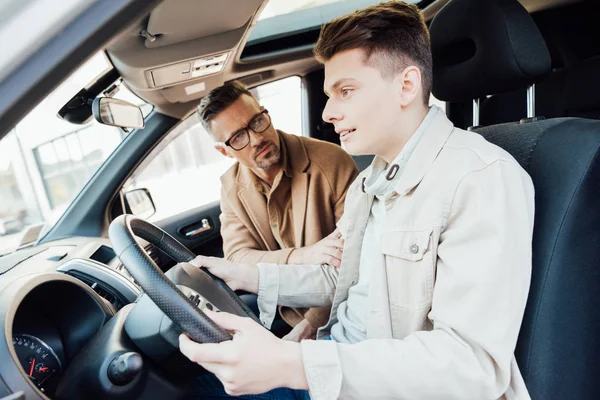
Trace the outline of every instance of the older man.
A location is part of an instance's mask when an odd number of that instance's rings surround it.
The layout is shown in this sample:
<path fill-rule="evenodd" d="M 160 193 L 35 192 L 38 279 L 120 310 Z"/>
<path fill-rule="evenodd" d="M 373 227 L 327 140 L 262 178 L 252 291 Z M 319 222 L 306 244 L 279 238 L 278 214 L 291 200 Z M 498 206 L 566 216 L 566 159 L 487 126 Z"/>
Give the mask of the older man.
<path fill-rule="evenodd" d="M 358 173 L 355 163 L 345 151 L 333 144 L 304 137 L 292 135 L 276 130 L 272 123 L 268 110 L 262 107 L 247 89 L 240 82 L 231 82 L 212 91 L 201 100 L 198 110 L 201 121 L 216 141 L 215 148 L 225 156 L 239 161 L 222 176 L 221 215 L 221 228 L 225 257 L 230 261 L 248 263 L 267 262 L 281 264 L 329 264 L 339 267 L 343 243 L 335 229 L 336 223 L 343 213 L 345 196 L 348 188 Z M 294 328 L 285 338 L 292 340 L 313 337 L 318 327 L 326 324 L 329 314 L 329 307 L 309 309 L 281 308 L 280 312 L 284 320 Z"/>

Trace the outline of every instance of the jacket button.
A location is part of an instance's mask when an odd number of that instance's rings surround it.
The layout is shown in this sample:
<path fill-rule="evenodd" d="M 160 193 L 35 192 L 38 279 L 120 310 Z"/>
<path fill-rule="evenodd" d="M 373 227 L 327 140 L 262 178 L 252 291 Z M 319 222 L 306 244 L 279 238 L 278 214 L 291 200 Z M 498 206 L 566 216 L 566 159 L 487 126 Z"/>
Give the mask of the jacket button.
<path fill-rule="evenodd" d="M 418 253 L 419 249 L 419 246 L 416 244 L 412 244 L 409 249 L 411 253 L 415 254 Z"/>

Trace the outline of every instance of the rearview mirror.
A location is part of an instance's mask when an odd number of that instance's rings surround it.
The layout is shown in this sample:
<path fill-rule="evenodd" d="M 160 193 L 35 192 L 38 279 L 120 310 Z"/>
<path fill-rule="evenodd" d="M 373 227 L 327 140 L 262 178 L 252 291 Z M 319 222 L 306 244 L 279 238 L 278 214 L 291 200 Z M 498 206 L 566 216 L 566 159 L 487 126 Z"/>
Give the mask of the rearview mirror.
<path fill-rule="evenodd" d="M 100 97 L 94 99 L 92 105 L 92 112 L 96 120 L 102 124 L 124 128 L 144 128 L 144 121 L 141 109 L 137 106 L 122 100 L 108 97 Z"/>
<path fill-rule="evenodd" d="M 134 215 L 143 219 L 146 219 L 153 215 L 156 211 L 155 206 L 149 191 L 145 187 L 140 189 L 136 189 L 129 191 L 124 194 L 125 200 L 130 212 Z"/>

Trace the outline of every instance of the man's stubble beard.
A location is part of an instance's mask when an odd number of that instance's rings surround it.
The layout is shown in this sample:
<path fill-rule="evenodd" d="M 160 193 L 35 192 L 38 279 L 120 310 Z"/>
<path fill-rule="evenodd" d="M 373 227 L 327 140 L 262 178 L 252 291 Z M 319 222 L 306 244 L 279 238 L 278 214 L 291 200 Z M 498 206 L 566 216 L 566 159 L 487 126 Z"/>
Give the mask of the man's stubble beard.
<path fill-rule="evenodd" d="M 257 161 L 257 167 L 261 169 L 268 169 L 279 163 L 281 155 L 281 153 L 280 149 L 275 146 L 275 149 L 266 154 L 271 153 L 271 157 L 268 158 L 261 161 Z"/>

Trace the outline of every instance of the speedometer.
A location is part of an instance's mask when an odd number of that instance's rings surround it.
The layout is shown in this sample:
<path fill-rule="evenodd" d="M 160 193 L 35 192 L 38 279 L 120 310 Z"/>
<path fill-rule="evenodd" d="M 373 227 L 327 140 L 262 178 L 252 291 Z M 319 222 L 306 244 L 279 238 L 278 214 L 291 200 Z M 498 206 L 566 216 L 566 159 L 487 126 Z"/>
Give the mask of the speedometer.
<path fill-rule="evenodd" d="M 43 392 L 50 394 L 54 392 L 62 370 L 60 362 L 52 349 L 40 339 L 30 335 L 22 334 L 17 334 L 13 336 L 13 345 L 22 367 L 33 383 Z"/>

